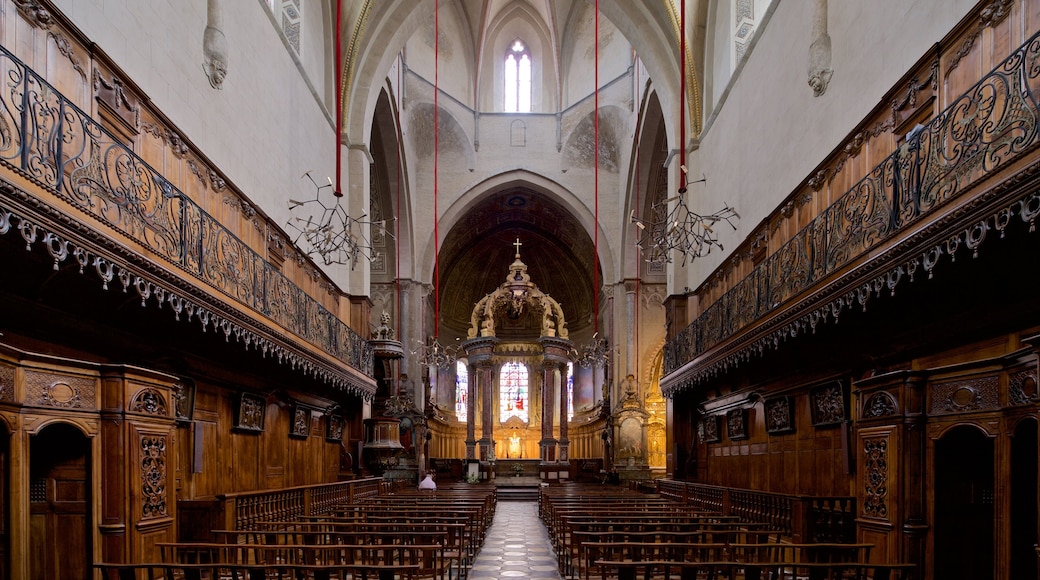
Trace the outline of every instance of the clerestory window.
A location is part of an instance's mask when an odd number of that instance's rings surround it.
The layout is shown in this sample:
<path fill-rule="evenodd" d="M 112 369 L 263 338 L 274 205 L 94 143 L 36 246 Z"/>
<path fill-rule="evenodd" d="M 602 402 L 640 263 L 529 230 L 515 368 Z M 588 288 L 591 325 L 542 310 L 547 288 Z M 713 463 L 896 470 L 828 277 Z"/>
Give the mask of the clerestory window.
<path fill-rule="evenodd" d="M 504 108 L 505 112 L 518 112 L 525 113 L 531 111 L 532 70 L 532 59 L 527 45 L 521 40 L 517 39 L 512 43 L 505 56 L 505 99 Z"/>

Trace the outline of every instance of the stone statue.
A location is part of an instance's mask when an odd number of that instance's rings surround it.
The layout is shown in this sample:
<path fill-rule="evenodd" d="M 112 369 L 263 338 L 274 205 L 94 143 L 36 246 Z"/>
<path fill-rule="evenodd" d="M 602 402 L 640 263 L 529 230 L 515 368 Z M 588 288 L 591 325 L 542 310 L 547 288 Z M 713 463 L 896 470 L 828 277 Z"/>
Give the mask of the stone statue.
<path fill-rule="evenodd" d="M 222 84 L 228 72 L 228 53 L 227 40 L 222 29 L 222 11 L 221 0 L 208 0 L 207 7 L 207 25 L 204 31 L 203 42 L 203 52 L 205 59 L 203 67 L 211 85 L 215 89 L 222 89 Z"/>

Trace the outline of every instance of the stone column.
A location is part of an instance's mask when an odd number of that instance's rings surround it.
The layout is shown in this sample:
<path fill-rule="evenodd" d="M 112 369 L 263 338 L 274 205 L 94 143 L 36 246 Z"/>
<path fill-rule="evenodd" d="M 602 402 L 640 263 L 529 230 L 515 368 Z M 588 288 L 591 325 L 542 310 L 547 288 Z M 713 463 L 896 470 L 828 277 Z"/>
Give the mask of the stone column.
<path fill-rule="evenodd" d="M 540 449 L 540 458 L 542 462 L 551 462 L 555 460 L 555 449 L 557 441 L 553 436 L 553 425 L 554 403 L 553 392 L 555 363 L 547 359 L 543 361 L 542 398 L 542 438 L 539 443 Z"/>
<path fill-rule="evenodd" d="M 467 430 L 467 459 L 494 460 L 493 417 L 493 401 L 492 392 L 494 372 L 492 358 L 498 339 L 494 337 L 478 337 L 463 342 L 461 346 L 469 361 L 468 373 Z M 478 391 L 481 397 L 482 437 L 478 442 L 475 438 L 476 404 Z M 477 449 L 478 443 L 480 449 L 478 454 Z"/>
<path fill-rule="evenodd" d="M 539 341 L 543 349 L 543 374 L 542 397 L 543 404 L 542 415 L 543 422 L 542 429 L 542 438 L 540 442 L 541 462 L 568 461 L 568 453 L 566 392 L 565 386 L 561 384 L 560 407 L 560 438 L 558 442 L 553 436 L 553 421 L 554 407 L 553 388 L 555 384 L 555 371 L 559 369 L 566 369 L 566 365 L 569 360 L 569 355 L 573 348 L 571 341 L 554 337 L 540 337 Z M 558 457 L 555 453 L 557 442 L 560 446 Z"/>

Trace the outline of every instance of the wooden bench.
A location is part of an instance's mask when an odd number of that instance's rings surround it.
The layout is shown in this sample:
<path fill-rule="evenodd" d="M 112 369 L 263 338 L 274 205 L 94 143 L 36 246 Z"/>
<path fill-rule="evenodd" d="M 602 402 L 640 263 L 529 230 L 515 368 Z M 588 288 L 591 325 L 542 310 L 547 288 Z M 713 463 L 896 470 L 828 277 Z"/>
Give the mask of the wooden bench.
<path fill-rule="evenodd" d="M 655 561 L 601 560 L 594 563 L 601 571 L 600 579 L 634 580 L 641 575 L 645 577 L 653 570 L 661 573 L 655 577 L 664 580 L 719 580 L 724 579 L 767 580 L 771 569 L 775 567 L 777 563 L 747 563 L 726 561 L 710 562 L 687 562 L 663 560 Z M 916 566 L 912 564 L 884 564 L 860 562 L 838 563 L 800 563 L 791 565 L 794 577 L 812 580 L 912 580 L 916 578 Z"/>

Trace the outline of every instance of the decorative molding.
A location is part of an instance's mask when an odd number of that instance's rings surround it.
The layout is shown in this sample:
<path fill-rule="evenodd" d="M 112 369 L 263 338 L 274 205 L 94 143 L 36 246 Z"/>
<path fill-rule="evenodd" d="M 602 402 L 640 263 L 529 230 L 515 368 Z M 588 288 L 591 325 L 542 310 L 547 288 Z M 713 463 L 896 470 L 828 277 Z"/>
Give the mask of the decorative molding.
<path fill-rule="evenodd" d="M 141 454 L 141 469 L 142 519 L 152 519 L 168 516 L 166 496 L 167 496 L 167 437 L 158 435 L 145 435 L 140 438 Z"/>
<path fill-rule="evenodd" d="M 863 471 L 865 496 L 864 495 L 862 516 L 884 520 L 888 519 L 887 503 L 888 489 L 888 470 L 890 462 L 888 456 L 888 441 L 884 438 L 872 438 L 864 440 L 864 467 Z"/>
<path fill-rule="evenodd" d="M 865 419 L 885 417 L 896 415 L 898 407 L 895 400 L 892 395 L 885 391 L 880 391 L 870 395 L 864 402 L 862 411 L 861 418 Z"/>
<path fill-rule="evenodd" d="M 929 414 L 934 415 L 956 414 L 996 409 L 1000 406 L 998 397 L 999 379 L 998 375 L 992 375 L 961 380 L 935 383 L 931 385 L 929 391 L 931 404 Z"/>
<path fill-rule="evenodd" d="M 219 193 L 223 191 L 227 186 L 227 182 L 214 170 L 209 168 L 208 174 L 211 187 L 215 192 Z"/>
<path fill-rule="evenodd" d="M 262 432 L 264 429 L 264 425 L 266 410 L 266 402 L 263 397 L 249 393 L 241 393 L 237 405 L 234 427 L 239 430 L 254 432 Z"/>
<path fill-rule="evenodd" d="M 96 380 L 80 377 L 66 376 L 26 369 L 25 374 L 26 404 L 31 405 L 64 409 L 96 409 Z"/>
<path fill-rule="evenodd" d="M 774 398 L 765 400 L 763 405 L 765 417 L 765 426 L 767 434 L 782 434 L 795 432 L 794 416 L 791 397 L 786 396 Z"/>
<path fill-rule="evenodd" d="M 9 402 L 14 400 L 14 389 L 15 367 L 0 365 L 0 402 Z"/>
<path fill-rule="evenodd" d="M 36 28 L 49 29 L 55 22 L 53 17 L 43 4 L 37 0 L 13 0 L 14 3 L 20 15 L 31 25 Z"/>
<path fill-rule="evenodd" d="M 62 34 L 49 31 L 47 36 L 53 40 L 58 51 L 69 60 L 73 67 L 81 75 L 85 82 L 88 77 L 87 73 L 75 52 L 71 42 L 67 37 Z"/>
<path fill-rule="evenodd" d="M 121 79 L 114 76 L 107 81 L 99 70 L 95 69 L 93 86 L 94 96 L 98 102 L 103 103 L 128 126 L 136 131 L 140 126 L 140 107 L 137 99 L 128 94 Z"/>
<path fill-rule="evenodd" d="M 1035 403 L 1038 399 L 1038 391 L 1037 372 L 1036 368 L 1026 369 L 1009 375 L 1008 379 L 1009 403 L 1013 405 L 1022 405 Z"/>
<path fill-rule="evenodd" d="M 157 389 L 151 388 L 145 388 L 138 392 L 127 408 L 129 411 L 159 416 L 168 416 L 168 409 L 166 399 Z"/>
<path fill-rule="evenodd" d="M 957 52 L 950 61 L 944 74 L 944 78 L 948 78 L 951 73 L 958 67 L 961 60 L 971 52 L 984 29 L 995 26 L 1001 22 L 1009 15 L 1015 0 L 995 0 L 980 12 L 975 32 L 963 41 Z"/>

